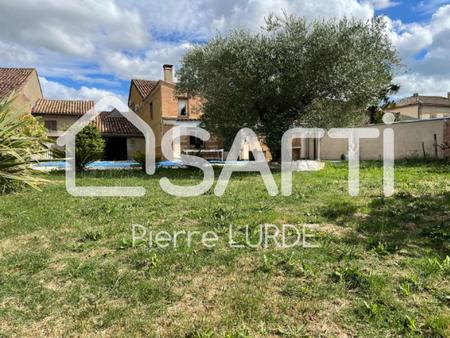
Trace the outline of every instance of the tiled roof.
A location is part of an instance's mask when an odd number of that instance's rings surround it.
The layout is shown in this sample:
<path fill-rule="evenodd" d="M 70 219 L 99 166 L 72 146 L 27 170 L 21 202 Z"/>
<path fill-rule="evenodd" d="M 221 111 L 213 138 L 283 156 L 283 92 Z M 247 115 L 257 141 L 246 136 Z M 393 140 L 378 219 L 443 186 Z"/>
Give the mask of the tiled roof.
<path fill-rule="evenodd" d="M 423 104 L 428 105 L 450 106 L 450 102 L 449 98 L 437 96 L 412 96 L 400 100 L 395 103 L 395 106 L 398 107 L 410 105 L 415 105 L 419 103 L 419 102 Z"/>
<path fill-rule="evenodd" d="M 139 79 L 131 79 L 132 83 L 134 83 L 139 92 L 143 98 L 146 98 L 150 93 L 156 86 L 158 83 L 158 81 L 145 80 Z"/>
<path fill-rule="evenodd" d="M 21 86 L 27 79 L 34 70 L 35 69 L 29 68 L 0 68 L 0 98 L 9 95 L 13 91 L 18 90 Z"/>
<path fill-rule="evenodd" d="M 91 124 L 95 125 L 99 131 L 103 135 L 128 136 L 142 136 L 141 131 L 137 128 L 129 121 L 125 117 L 119 116 L 110 112 L 102 112 Z"/>
<path fill-rule="evenodd" d="M 43 115 L 50 114 L 58 115 L 62 115 L 81 116 L 94 107 L 94 101 L 82 100 L 59 100 L 39 99 L 36 103 L 32 109 L 32 114 Z"/>
<path fill-rule="evenodd" d="M 92 108 L 94 107 L 94 101 L 72 100 L 52 100 L 42 99 L 37 101 L 32 110 L 32 114 L 39 115 L 52 115 L 75 116 L 81 116 L 88 112 Z M 113 112 L 103 112 L 96 117 L 96 119 L 90 123 L 96 126 L 102 135 L 129 136 L 141 136 L 142 134 L 139 129 L 135 127 L 135 126 L 119 113 Z"/>

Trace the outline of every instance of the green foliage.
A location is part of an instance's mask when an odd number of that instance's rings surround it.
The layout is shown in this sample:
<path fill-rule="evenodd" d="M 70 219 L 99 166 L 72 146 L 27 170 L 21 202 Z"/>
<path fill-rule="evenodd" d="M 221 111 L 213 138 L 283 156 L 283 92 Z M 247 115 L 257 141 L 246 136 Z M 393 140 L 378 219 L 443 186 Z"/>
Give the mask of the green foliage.
<path fill-rule="evenodd" d="M 244 31 L 234 31 L 228 36 L 217 36 L 204 45 L 194 47 L 182 58 L 182 66 L 178 73 L 178 92 L 204 96 L 204 122 L 209 129 L 222 136 L 228 147 L 237 131 L 243 127 L 250 127 L 262 136 L 277 160 L 280 156 L 281 136 L 288 129 L 301 123 L 316 127 L 345 126 L 364 121 L 367 109 L 379 103 L 381 92 L 390 86 L 394 70 L 399 62 L 396 53 L 386 33 L 384 20 L 380 19 L 364 22 L 344 19 L 340 21 L 319 21 L 308 24 L 305 19 L 289 16 L 282 18 L 271 16 L 267 21 L 267 25 L 261 33 L 255 35 Z"/>
<path fill-rule="evenodd" d="M 450 335 L 450 314 L 446 313 L 448 314 L 441 314 L 434 317 L 428 320 L 426 324 L 430 331 L 430 335 L 437 337 L 449 337 Z"/>
<path fill-rule="evenodd" d="M 136 153 L 134 157 L 134 160 L 139 163 L 144 171 L 146 170 L 145 164 L 146 160 L 146 158 L 145 153 L 139 151 L 139 152 Z"/>
<path fill-rule="evenodd" d="M 45 152 L 50 141 L 47 139 L 44 126 L 31 115 L 17 110 L 12 107 L 13 96 L 0 99 L 0 194 L 6 193 L 26 185 L 37 188 L 46 181 L 37 177 L 30 166 Z"/>
<path fill-rule="evenodd" d="M 76 168 L 78 171 L 82 171 L 85 169 L 86 165 L 94 161 L 102 159 L 105 146 L 105 141 L 102 139 L 98 130 L 95 126 L 87 126 L 76 135 Z"/>

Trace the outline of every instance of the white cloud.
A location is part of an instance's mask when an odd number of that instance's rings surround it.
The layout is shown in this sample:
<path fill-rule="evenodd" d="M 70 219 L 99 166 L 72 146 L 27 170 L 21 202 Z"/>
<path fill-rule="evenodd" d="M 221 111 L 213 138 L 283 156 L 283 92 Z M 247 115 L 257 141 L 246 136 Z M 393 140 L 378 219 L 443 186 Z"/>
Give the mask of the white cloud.
<path fill-rule="evenodd" d="M 107 72 L 113 73 L 120 78 L 127 80 L 133 78 L 156 79 L 162 79 L 162 64 L 178 64 L 182 56 L 191 45 L 192 44 L 186 42 L 178 43 L 165 43 L 159 42 L 152 44 L 150 50 L 141 56 L 131 56 L 120 52 L 110 53 L 103 55 L 103 60 L 102 69 Z"/>
<path fill-rule="evenodd" d="M 19 45 L 12 43 L 5 43 L 0 40 L 0 59 L 4 63 L 0 66 L 14 65 L 15 63 L 30 64 L 37 61 L 34 53 L 27 49 Z"/>
<path fill-rule="evenodd" d="M 145 14 L 144 19 L 157 36 L 180 36 L 184 39 L 207 39 L 216 31 L 225 32 L 236 27 L 249 29 L 254 31 L 259 29 L 264 23 L 264 18 L 272 12 L 276 14 L 282 14 L 283 10 L 287 12 L 308 18 L 341 18 L 345 16 L 351 16 L 363 19 L 370 19 L 374 13 L 373 5 L 367 2 L 363 3 L 357 0 L 251 0 L 166 0 L 162 2 L 155 0 L 142 0 L 133 3 Z M 122 5 L 130 2 L 124 0 L 119 0 Z"/>
<path fill-rule="evenodd" d="M 69 98 L 96 98 L 108 92 L 94 87 L 98 85 L 106 86 L 114 91 L 120 83 L 114 79 L 105 79 L 102 75 L 106 73 L 125 80 L 135 77 L 151 79 L 162 79 L 162 64 L 167 63 L 177 65 L 191 42 L 208 40 L 216 31 L 225 32 L 238 27 L 256 31 L 264 24 L 264 19 L 269 13 L 282 14 L 282 10 L 311 19 L 353 17 L 365 20 L 373 17 L 375 10 L 395 6 L 397 0 L 175 0 L 85 0 L 81 1 L 73 0 L 62 1 L 52 0 L 17 0 L 13 1 L 0 1 L 0 54 L 1 66 L 35 66 L 41 75 L 45 94 L 50 97 Z M 400 21 L 386 18 L 393 43 L 398 49 L 410 72 L 396 78 L 403 87 L 402 91 L 405 95 L 415 91 L 430 93 L 434 91 L 441 93 L 449 90 L 450 66 L 450 5 L 444 5 L 444 0 L 431 0 L 418 5 L 417 8 L 435 12 L 429 22 L 414 22 L 406 24 Z M 70 88 L 57 82 L 48 80 L 49 76 L 53 79 L 68 78 L 86 85 L 78 89 Z M 416 60 L 415 56 L 424 50 L 428 53 L 420 60 Z"/>
<path fill-rule="evenodd" d="M 424 76 L 423 74 L 415 73 L 409 73 L 396 77 L 395 81 L 402 84 L 401 88 L 397 96 L 400 97 L 410 96 L 414 93 L 419 93 L 422 95 L 434 95 L 443 96 L 447 97 L 447 93 L 450 92 L 450 78 L 438 78 L 434 76 Z"/>
<path fill-rule="evenodd" d="M 110 95 L 115 95 L 120 97 L 122 101 L 126 102 L 126 99 L 116 93 L 106 90 L 100 89 L 93 87 L 89 87 L 83 86 L 79 89 L 69 87 L 57 82 L 49 80 L 44 77 L 39 78 L 43 93 L 45 98 L 54 99 L 87 100 L 93 100 L 97 101 L 105 96 Z"/>
<path fill-rule="evenodd" d="M 428 0 L 424 1 L 420 1 L 416 7 L 415 5 L 415 10 L 421 13 L 428 14 L 433 13 L 440 7 L 444 5 L 448 4 L 448 0 Z"/>
<path fill-rule="evenodd" d="M 372 5 L 375 9 L 384 9 L 396 6 L 400 3 L 396 2 L 395 2 L 391 0 L 368 0 L 367 2 Z"/>
<path fill-rule="evenodd" d="M 433 43 L 433 35 L 429 27 L 415 23 L 409 24 L 404 24 L 399 20 L 392 21 L 389 17 L 384 17 L 387 24 L 391 39 L 393 44 L 397 49 L 403 59 L 409 59 L 414 57 L 419 52 L 425 48 L 428 48 Z"/>
<path fill-rule="evenodd" d="M 0 1 L 0 8 L 0 40 L 21 44 L 26 47 L 41 48 L 70 55 L 87 57 L 93 56 L 99 47 L 103 47 L 140 48 L 145 47 L 148 40 L 147 30 L 143 24 L 140 14 L 135 10 L 118 7 L 113 0 L 86 0 L 81 2 L 74 0 L 57 1 L 53 0 L 23 0 L 19 1 Z"/>
<path fill-rule="evenodd" d="M 167 0 L 163 2 L 157 2 L 153 0 L 148 0 L 135 3 L 137 7 L 146 12 L 145 19 L 152 31 L 154 36 L 178 40 L 175 42 L 151 41 L 147 51 L 138 56 L 118 51 L 103 54 L 101 66 L 103 70 L 113 73 L 123 79 L 128 79 L 134 77 L 141 77 L 159 80 L 162 76 L 162 64 L 168 63 L 177 65 L 183 54 L 190 45 L 189 40 L 208 39 L 218 31 L 225 32 L 238 27 L 256 31 L 264 24 L 264 18 L 271 13 L 282 15 L 283 11 L 312 19 L 352 16 L 365 20 L 371 18 L 374 13 L 373 7 L 367 3 L 361 3 L 356 0 L 337 0 L 333 1 L 325 0 L 306 1 L 288 0 L 230 0 L 226 1 L 212 0 Z"/>
<path fill-rule="evenodd" d="M 395 80 L 402 86 L 399 96 L 408 96 L 415 92 L 427 95 L 442 95 L 450 91 L 450 4 L 439 8 L 433 15 L 429 23 L 417 23 L 405 24 L 398 20 L 394 21 L 386 18 L 393 43 L 398 49 L 408 69 L 406 74 L 398 75 Z M 420 51 L 427 51 L 418 61 L 415 57 Z"/>

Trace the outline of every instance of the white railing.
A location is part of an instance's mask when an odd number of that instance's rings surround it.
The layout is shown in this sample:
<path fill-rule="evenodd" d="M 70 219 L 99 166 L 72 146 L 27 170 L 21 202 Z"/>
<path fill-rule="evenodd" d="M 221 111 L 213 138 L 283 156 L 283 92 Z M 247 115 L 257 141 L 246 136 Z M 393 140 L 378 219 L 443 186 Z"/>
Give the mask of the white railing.
<path fill-rule="evenodd" d="M 222 149 L 184 149 L 183 151 L 186 155 L 193 154 L 197 154 L 206 159 L 216 159 L 222 161 L 224 160 L 224 150 Z M 213 154 L 215 153 L 219 156 L 213 157 L 207 155 L 209 154 Z M 207 156 L 203 156 L 204 153 Z"/>

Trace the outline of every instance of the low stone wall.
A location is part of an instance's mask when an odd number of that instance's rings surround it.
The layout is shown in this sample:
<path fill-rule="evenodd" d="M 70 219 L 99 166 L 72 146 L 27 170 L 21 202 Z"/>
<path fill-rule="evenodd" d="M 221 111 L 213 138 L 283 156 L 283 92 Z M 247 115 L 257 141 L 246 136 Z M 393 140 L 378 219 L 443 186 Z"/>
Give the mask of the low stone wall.
<path fill-rule="evenodd" d="M 381 160 L 383 152 L 383 130 L 391 127 L 394 131 L 394 139 L 395 159 L 416 158 L 441 158 L 449 157 L 450 153 L 449 149 L 444 149 L 434 144 L 443 145 L 445 144 L 450 145 L 450 118 L 441 118 L 438 119 L 407 121 L 398 122 L 391 125 L 384 125 L 384 124 L 368 126 L 370 128 L 377 128 L 380 132 L 380 137 L 373 139 L 361 139 L 360 144 L 360 158 L 363 160 Z M 337 160 L 341 159 L 342 155 L 347 155 L 348 151 L 348 141 L 345 139 L 334 139 L 326 136 L 320 140 L 320 159 L 325 160 Z M 310 154 L 313 154 L 312 143 L 314 142 L 310 142 Z"/>

